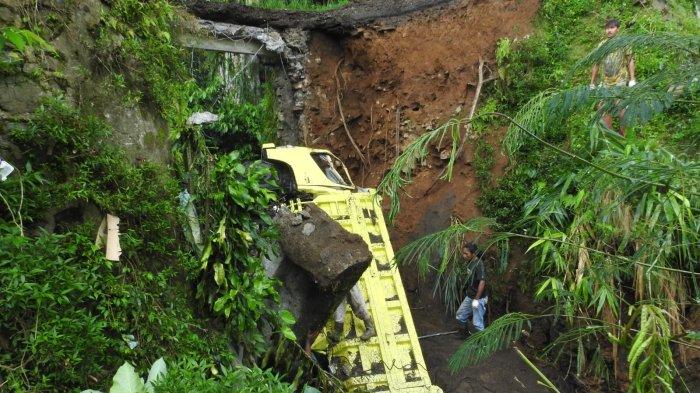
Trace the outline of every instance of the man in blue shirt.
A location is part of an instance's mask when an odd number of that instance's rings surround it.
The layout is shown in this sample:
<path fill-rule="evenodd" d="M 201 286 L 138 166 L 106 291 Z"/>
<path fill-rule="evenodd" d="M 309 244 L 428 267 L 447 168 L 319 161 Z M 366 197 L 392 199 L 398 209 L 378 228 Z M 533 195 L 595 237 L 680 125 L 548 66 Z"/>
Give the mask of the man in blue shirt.
<path fill-rule="evenodd" d="M 477 255 L 477 248 L 475 244 L 470 242 L 462 245 L 461 253 L 467 268 L 469 278 L 467 295 L 456 312 L 456 320 L 464 327 L 466 327 L 470 316 L 473 316 L 473 325 L 476 330 L 480 331 L 484 329 L 484 317 L 488 300 L 488 293 L 486 290 L 486 277 L 484 265 L 481 257 Z"/>

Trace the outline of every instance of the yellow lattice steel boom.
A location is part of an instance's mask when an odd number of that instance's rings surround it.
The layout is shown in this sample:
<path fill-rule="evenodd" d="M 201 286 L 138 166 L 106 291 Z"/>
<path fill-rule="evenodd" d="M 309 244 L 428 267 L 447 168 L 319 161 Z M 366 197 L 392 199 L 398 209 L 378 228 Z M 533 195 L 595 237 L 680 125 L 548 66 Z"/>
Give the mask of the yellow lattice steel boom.
<path fill-rule="evenodd" d="M 424 392 L 437 393 L 442 392 L 441 388 L 431 384 L 399 272 L 392 262 L 394 255 L 376 190 L 359 188 L 354 186 L 342 162 L 326 150 L 287 146 L 282 148 L 267 143 L 263 148 L 263 159 L 277 167 L 283 187 L 293 196 L 290 203 L 295 210 L 300 210 L 305 203 L 314 203 L 347 230 L 361 236 L 368 245 L 373 256 L 372 262 L 359 281 L 359 285 L 366 301 L 376 329 L 377 335 L 366 341 L 358 339 L 364 331 L 364 324 L 347 307 L 344 340 L 330 348 L 322 333 L 314 344 L 314 348 L 325 350 L 328 355 L 331 371 L 342 380 L 349 391 L 389 392 L 413 393 Z"/>

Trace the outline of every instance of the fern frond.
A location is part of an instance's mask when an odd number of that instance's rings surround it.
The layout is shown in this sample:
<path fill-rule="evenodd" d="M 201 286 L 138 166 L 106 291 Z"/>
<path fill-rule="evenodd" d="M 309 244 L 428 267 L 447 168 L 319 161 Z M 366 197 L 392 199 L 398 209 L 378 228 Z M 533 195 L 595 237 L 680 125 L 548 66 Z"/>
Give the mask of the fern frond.
<path fill-rule="evenodd" d="M 445 138 L 451 138 L 451 151 L 450 158 L 447 164 L 447 169 L 443 178 L 450 181 L 454 164 L 461 137 L 460 130 L 461 126 L 466 120 L 453 118 L 444 124 L 434 130 L 425 133 L 412 142 L 396 159 L 390 170 L 384 177 L 377 188 L 379 194 L 390 197 L 390 209 L 388 217 L 389 223 L 393 221 L 400 207 L 400 194 L 406 185 L 412 181 L 413 170 L 418 162 L 424 159 L 429 153 L 429 149 L 432 143 L 436 142 L 440 145 Z"/>
<path fill-rule="evenodd" d="M 576 63 L 572 69 L 572 73 L 583 68 L 589 67 L 601 61 L 610 53 L 620 50 L 626 50 L 640 48 L 655 48 L 667 51 L 676 51 L 691 56 L 697 57 L 700 53 L 700 36 L 694 35 L 688 35 L 673 33 L 657 33 L 653 34 L 619 35 L 605 42 Z"/>
<path fill-rule="evenodd" d="M 475 365 L 488 357 L 496 351 L 506 348 L 514 341 L 520 338 L 524 324 L 537 317 L 532 315 L 521 313 L 510 313 L 504 315 L 496 320 L 484 330 L 476 333 L 469 337 L 449 360 L 449 366 L 452 372 L 456 372 L 465 367 Z"/>
<path fill-rule="evenodd" d="M 559 348 L 560 354 L 566 345 L 578 341 L 591 335 L 604 334 L 610 331 L 610 326 L 606 325 L 590 325 L 579 328 L 569 330 L 560 335 L 553 341 L 548 344 L 543 350 L 543 354 L 548 354 L 556 348 Z"/>
<path fill-rule="evenodd" d="M 444 272 L 447 266 L 454 261 L 450 259 L 444 260 L 451 255 L 443 253 L 445 246 L 452 245 L 458 245 L 461 241 L 465 233 L 476 233 L 483 234 L 490 228 L 496 224 L 495 220 L 483 217 L 477 217 L 462 223 L 456 223 L 445 229 L 425 236 L 413 241 L 400 249 L 395 256 L 397 263 L 404 264 L 413 263 L 417 263 L 421 273 L 425 274 L 430 268 Z M 441 262 L 439 267 L 434 267 L 429 260 L 437 255 L 442 255 Z M 457 250 L 455 257 L 459 255 Z"/>

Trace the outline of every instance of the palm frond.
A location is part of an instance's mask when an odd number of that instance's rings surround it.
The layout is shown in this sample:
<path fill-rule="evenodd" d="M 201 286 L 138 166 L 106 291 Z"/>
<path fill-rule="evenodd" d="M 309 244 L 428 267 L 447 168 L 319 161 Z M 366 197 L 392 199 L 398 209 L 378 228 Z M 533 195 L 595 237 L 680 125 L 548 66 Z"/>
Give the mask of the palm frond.
<path fill-rule="evenodd" d="M 464 262 L 460 254 L 460 245 L 466 233 L 476 233 L 478 239 L 497 223 L 491 218 L 478 217 L 463 223 L 455 222 L 448 228 L 417 239 L 400 249 L 395 256 L 397 263 L 404 264 L 416 264 L 421 277 L 425 277 L 429 271 L 435 272 L 435 280 L 433 294 L 440 294 L 445 305 L 447 313 L 454 313 L 463 299 L 463 292 L 474 266 Z M 501 252 L 501 268 L 505 265 L 504 261 L 507 261 L 508 237 L 499 233 L 489 234 L 488 239 L 481 245 L 484 252 L 496 244 Z"/>
<path fill-rule="evenodd" d="M 523 325 L 537 317 L 532 315 L 521 313 L 510 313 L 504 315 L 496 320 L 484 330 L 476 333 L 471 336 L 462 344 L 454 355 L 449 359 L 449 366 L 453 373 L 458 371 L 463 368 L 477 364 L 488 357 L 495 352 L 505 348 L 510 345 L 513 341 L 517 340 L 522 336 Z"/>
<path fill-rule="evenodd" d="M 680 51 L 681 60 L 677 66 L 665 68 L 654 74 L 647 77 L 632 88 L 622 87 L 600 87 L 592 89 L 587 86 L 576 86 L 566 89 L 545 91 L 536 95 L 521 108 L 513 120 L 537 136 L 542 136 L 545 130 L 559 126 L 574 114 L 591 108 L 594 103 L 601 103 L 600 109 L 592 112 L 591 125 L 597 124 L 604 113 L 620 114 L 624 112 L 622 119 L 622 126 L 629 126 L 646 123 L 658 114 L 667 110 L 680 99 L 697 95 L 700 90 L 700 51 L 700 37 L 667 33 L 622 36 L 613 38 L 591 52 L 572 67 L 570 75 L 583 68 L 599 62 L 611 52 L 639 47 L 652 47 L 661 48 L 667 51 Z M 511 157 L 525 144 L 528 136 L 522 129 L 511 123 L 503 144 Z M 611 133 L 608 137 L 612 139 L 618 138 Z"/>
<path fill-rule="evenodd" d="M 569 344 L 576 343 L 585 338 L 592 335 L 602 334 L 604 335 L 611 330 L 609 325 L 588 325 L 580 328 L 570 329 L 561 334 L 554 340 L 547 345 L 543 350 L 543 354 L 550 354 L 554 349 L 559 349 L 559 356 L 564 348 Z"/>
<path fill-rule="evenodd" d="M 459 245 L 463 237 L 467 233 L 476 233 L 483 234 L 490 228 L 496 224 L 495 220 L 483 217 L 477 217 L 462 223 L 456 223 L 443 230 L 425 236 L 411 242 L 400 249 L 396 254 L 395 258 L 398 264 L 402 264 L 417 263 L 420 273 L 425 274 L 430 268 L 439 271 L 444 271 L 447 266 L 454 261 L 451 258 L 453 254 L 443 252 L 446 246 L 450 246 Z M 432 265 L 430 259 L 438 255 L 441 256 L 439 268 Z M 454 253 L 455 257 L 460 254 Z"/>
<path fill-rule="evenodd" d="M 673 33 L 657 33 L 653 34 L 620 35 L 608 40 L 577 62 L 572 68 L 572 72 L 588 67 L 603 60 L 610 53 L 620 50 L 626 50 L 642 48 L 656 48 L 668 51 L 674 51 L 691 56 L 697 57 L 700 53 L 700 36 L 694 35 L 688 35 Z"/>
<path fill-rule="evenodd" d="M 518 112 L 513 120 L 537 135 L 542 135 L 546 129 L 548 123 L 547 112 L 547 108 L 550 97 L 556 92 L 553 90 L 545 90 L 532 97 Z M 511 158 L 523 147 L 527 139 L 527 135 L 519 128 L 511 124 L 503 141 L 503 145 Z"/>
<path fill-rule="evenodd" d="M 461 138 L 460 131 L 461 126 L 465 121 L 461 119 L 454 118 L 439 127 L 431 131 L 425 133 L 412 142 L 396 159 L 390 170 L 384 177 L 377 188 L 379 194 L 390 197 L 390 209 L 388 217 L 389 222 L 392 222 L 399 210 L 400 206 L 400 194 L 406 185 L 412 181 L 413 170 L 418 162 L 424 159 L 429 154 L 431 144 L 436 142 L 440 146 L 445 138 L 451 138 L 451 151 L 450 158 L 447 164 L 447 169 L 443 178 L 450 180 L 452 175 L 452 170 Z"/>

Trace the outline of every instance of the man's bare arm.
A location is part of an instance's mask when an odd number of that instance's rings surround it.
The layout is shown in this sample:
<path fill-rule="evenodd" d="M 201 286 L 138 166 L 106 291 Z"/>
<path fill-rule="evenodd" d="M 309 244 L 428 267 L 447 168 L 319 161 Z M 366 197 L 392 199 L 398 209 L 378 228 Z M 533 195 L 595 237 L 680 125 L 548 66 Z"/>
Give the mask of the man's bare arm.
<path fill-rule="evenodd" d="M 487 283 L 483 280 L 480 280 L 478 286 L 476 295 L 475 300 L 476 300 L 480 299 L 484 291 L 486 284 Z"/>
<path fill-rule="evenodd" d="M 627 68 L 628 68 L 629 79 L 632 80 L 636 80 L 635 75 L 635 62 L 633 57 L 630 57 Z"/>
<path fill-rule="evenodd" d="M 599 65 L 598 64 L 594 64 L 592 68 L 591 82 L 591 85 L 595 85 L 599 69 Z"/>

